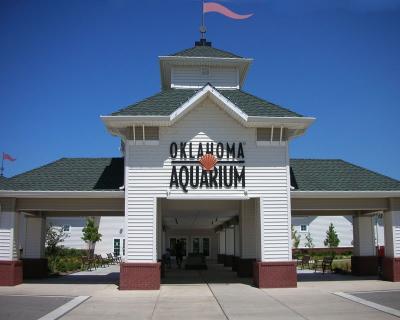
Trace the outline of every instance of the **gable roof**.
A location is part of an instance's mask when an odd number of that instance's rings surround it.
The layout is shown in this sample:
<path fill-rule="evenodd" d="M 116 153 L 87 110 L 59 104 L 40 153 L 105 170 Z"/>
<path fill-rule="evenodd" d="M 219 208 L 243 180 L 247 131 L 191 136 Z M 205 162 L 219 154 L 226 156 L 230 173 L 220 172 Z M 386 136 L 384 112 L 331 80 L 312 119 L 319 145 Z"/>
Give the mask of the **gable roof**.
<path fill-rule="evenodd" d="M 292 173 L 291 185 L 298 191 L 400 191 L 400 181 L 391 178 L 350 163 L 339 159 L 291 159 L 290 162 Z"/>
<path fill-rule="evenodd" d="M 241 58 L 243 57 L 237 55 L 230 52 L 215 48 L 211 46 L 199 45 L 195 46 L 175 53 L 168 56 L 173 56 L 194 57 L 200 57 L 221 58 Z"/>
<path fill-rule="evenodd" d="M 167 116 L 171 114 L 175 111 L 198 92 L 205 88 L 199 90 L 189 89 L 170 89 L 164 90 L 150 97 L 133 104 L 127 107 L 121 109 L 111 114 L 111 116 L 155 116 Z M 288 109 L 277 105 L 238 89 L 236 90 L 218 90 L 213 88 L 219 93 L 234 104 L 243 112 L 249 116 L 278 117 L 303 117 L 303 116 Z"/>
<path fill-rule="evenodd" d="M 0 190 L 25 191 L 118 191 L 123 184 L 124 178 L 124 158 L 63 158 L 56 161 L 5 180 L 0 181 Z M 291 159 L 290 164 L 292 169 L 291 182 L 296 191 L 400 191 L 400 181 L 394 179 L 341 160 L 309 159 Z"/>
<path fill-rule="evenodd" d="M 119 189 L 124 183 L 124 163 L 123 158 L 62 158 L 56 161 L 18 175 L 0 182 L 0 190 L 8 190 L 21 191 L 25 190 L 34 191 L 119 191 Z"/>

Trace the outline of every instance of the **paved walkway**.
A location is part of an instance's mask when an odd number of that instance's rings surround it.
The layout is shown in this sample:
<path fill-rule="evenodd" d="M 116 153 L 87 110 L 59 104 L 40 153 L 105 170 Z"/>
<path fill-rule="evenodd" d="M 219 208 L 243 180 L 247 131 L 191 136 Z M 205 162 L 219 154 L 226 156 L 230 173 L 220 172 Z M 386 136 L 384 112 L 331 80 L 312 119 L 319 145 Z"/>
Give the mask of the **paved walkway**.
<path fill-rule="evenodd" d="M 330 281 L 311 281 L 299 282 L 299 289 L 269 289 L 261 290 L 251 286 L 251 279 L 239 279 L 230 269 L 211 263 L 208 271 L 168 270 L 167 275 L 159 291 L 119 291 L 117 285 L 118 265 L 88 273 L 80 273 L 61 278 L 51 279 L 37 283 L 26 283 L 16 287 L 0 287 L 0 295 L 20 294 L 31 295 L 67 295 L 75 296 L 90 295 L 89 299 L 65 315 L 62 319 L 217 319 L 308 319 L 312 320 L 337 319 L 351 320 L 364 319 L 399 319 L 394 316 L 333 294 L 338 291 L 345 292 L 383 290 L 400 290 L 400 284 L 368 279 L 364 280 Z M 89 278 L 98 279 L 96 284 Z"/>

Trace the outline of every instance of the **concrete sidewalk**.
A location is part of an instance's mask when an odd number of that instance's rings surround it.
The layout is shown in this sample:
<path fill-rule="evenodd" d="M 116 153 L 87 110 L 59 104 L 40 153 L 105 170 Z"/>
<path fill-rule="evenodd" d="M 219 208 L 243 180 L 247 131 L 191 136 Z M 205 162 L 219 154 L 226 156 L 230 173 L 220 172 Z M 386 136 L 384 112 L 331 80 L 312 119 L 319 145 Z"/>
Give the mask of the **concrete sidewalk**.
<path fill-rule="evenodd" d="M 90 295 L 91 298 L 68 313 L 62 319 L 215 319 L 308 319 L 312 320 L 331 319 L 398 319 L 393 316 L 335 295 L 332 293 L 339 291 L 345 292 L 383 290 L 400 290 L 400 283 L 393 283 L 376 280 L 316 281 L 299 282 L 299 289 L 268 289 L 260 290 L 250 285 L 251 279 L 239 279 L 229 268 L 225 268 L 219 265 L 210 264 L 209 270 L 203 271 L 169 270 L 166 278 L 159 291 L 119 291 L 117 285 L 114 281 L 118 266 L 114 266 L 87 274 L 76 274 L 67 279 L 57 281 L 53 279 L 39 283 L 26 283 L 16 287 L 0 287 L 0 295 L 15 294 L 44 295 Z M 92 276 L 97 278 L 104 277 L 100 284 L 95 284 L 90 280 L 85 280 L 86 284 L 80 284 L 75 282 Z"/>

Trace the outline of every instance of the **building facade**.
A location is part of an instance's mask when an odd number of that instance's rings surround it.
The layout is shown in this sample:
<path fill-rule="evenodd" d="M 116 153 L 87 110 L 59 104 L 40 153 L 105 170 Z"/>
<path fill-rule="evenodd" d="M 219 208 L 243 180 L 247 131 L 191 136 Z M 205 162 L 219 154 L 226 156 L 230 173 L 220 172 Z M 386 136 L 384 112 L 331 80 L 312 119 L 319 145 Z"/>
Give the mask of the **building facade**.
<path fill-rule="evenodd" d="M 384 278 L 398 282 L 400 274 L 400 182 L 340 160 L 289 159 L 289 142 L 303 135 L 315 119 L 304 116 L 245 92 L 242 88 L 252 60 L 213 47 L 203 39 L 192 48 L 159 58 L 162 90 L 153 96 L 101 118 L 109 132 L 121 139 L 123 157 L 107 159 L 65 158 L 0 183 L 1 216 L 0 253 L 1 283 L 18 283 L 24 273 L 45 265 L 43 235 L 46 218 L 61 216 L 121 216 L 124 220 L 125 255 L 120 271 L 120 289 L 158 289 L 160 285 L 160 261 L 163 251 L 174 243 L 182 232 L 189 249 L 204 254 L 216 252 L 218 259 L 236 270 L 239 276 L 252 276 L 257 287 L 293 287 L 297 285 L 296 263 L 292 259 L 291 233 L 292 217 L 308 215 L 352 216 L 354 229 L 354 254 L 352 262 L 354 275 L 376 274 L 378 260 L 376 255 L 373 218 L 377 212 L 383 212 L 385 232 Z M 36 246 L 18 251 L 22 214 L 25 218 L 27 246 Z M 211 233 L 218 246 L 210 246 Z"/>

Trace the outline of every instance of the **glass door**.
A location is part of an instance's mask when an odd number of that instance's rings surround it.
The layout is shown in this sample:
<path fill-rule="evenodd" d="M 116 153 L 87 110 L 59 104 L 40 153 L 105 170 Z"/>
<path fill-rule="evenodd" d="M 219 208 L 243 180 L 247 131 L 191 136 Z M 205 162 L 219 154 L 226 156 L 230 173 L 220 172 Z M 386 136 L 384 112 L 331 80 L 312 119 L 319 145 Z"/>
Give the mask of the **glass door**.
<path fill-rule="evenodd" d="M 195 254 L 202 254 L 207 257 L 210 256 L 210 238 L 208 237 L 192 237 L 192 252 Z"/>
<path fill-rule="evenodd" d="M 113 241 L 113 251 L 114 255 L 119 256 L 125 256 L 125 238 L 114 238 Z"/>
<path fill-rule="evenodd" d="M 185 238 L 181 237 L 181 238 L 172 237 L 170 238 L 169 239 L 169 247 L 171 250 L 171 255 L 173 256 L 177 255 L 175 254 L 176 250 L 176 244 L 178 240 L 182 243 L 182 246 L 183 256 L 187 256 L 187 238 Z"/>

